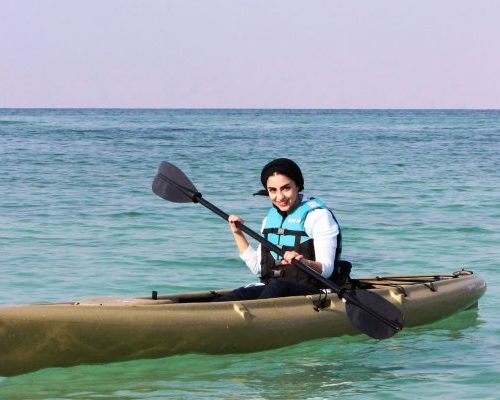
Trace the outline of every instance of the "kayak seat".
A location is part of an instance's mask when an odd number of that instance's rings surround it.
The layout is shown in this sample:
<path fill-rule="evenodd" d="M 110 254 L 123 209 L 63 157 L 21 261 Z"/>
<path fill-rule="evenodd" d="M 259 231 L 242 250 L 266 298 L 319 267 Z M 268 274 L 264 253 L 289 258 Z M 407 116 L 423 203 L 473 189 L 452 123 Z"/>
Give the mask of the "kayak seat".
<path fill-rule="evenodd" d="M 350 273 L 352 269 L 352 263 L 346 260 L 338 260 L 335 264 L 333 272 L 329 279 L 337 285 L 342 286 L 350 282 Z"/>

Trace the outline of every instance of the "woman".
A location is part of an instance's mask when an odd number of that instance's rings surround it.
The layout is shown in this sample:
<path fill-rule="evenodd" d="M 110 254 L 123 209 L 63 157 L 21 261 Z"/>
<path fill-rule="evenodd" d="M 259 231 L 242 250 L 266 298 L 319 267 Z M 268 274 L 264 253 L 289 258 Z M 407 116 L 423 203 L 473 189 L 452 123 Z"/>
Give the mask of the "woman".
<path fill-rule="evenodd" d="M 281 247 L 285 252 L 283 258 L 260 245 L 257 251 L 251 247 L 242 231 L 237 227 L 237 222 L 245 222 L 239 215 L 229 215 L 229 224 L 241 257 L 253 273 L 261 276 L 261 280 L 265 285 L 246 287 L 237 289 L 230 294 L 221 297 L 217 301 L 257 299 L 320 293 L 321 284 L 316 280 L 293 265 L 292 260 L 299 260 L 326 278 L 330 278 L 340 258 L 341 248 L 341 235 L 340 228 L 333 214 L 323 202 L 316 198 L 310 198 L 300 193 L 304 187 L 304 180 L 299 166 L 291 160 L 284 158 L 279 158 L 265 165 L 261 173 L 261 179 L 264 189 L 255 194 L 268 195 L 272 206 L 263 222 L 262 233 L 267 240 Z"/>

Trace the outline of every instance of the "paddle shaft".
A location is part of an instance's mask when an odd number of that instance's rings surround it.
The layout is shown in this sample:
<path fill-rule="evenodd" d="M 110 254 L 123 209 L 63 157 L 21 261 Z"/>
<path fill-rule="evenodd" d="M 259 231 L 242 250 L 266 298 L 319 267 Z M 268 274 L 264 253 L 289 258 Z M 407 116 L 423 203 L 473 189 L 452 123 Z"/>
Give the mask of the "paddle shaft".
<path fill-rule="evenodd" d="M 320 274 L 309 267 L 300 260 L 292 260 L 293 265 L 295 266 L 305 273 L 308 274 L 320 282 L 326 287 L 338 293 L 341 297 L 362 309 L 377 319 L 391 327 L 397 331 L 401 330 L 400 326 L 392 321 L 391 321 L 355 299 L 346 291 L 342 291 L 341 287 L 330 280 L 327 279 Z M 279 247 L 270 242 L 266 239 L 240 222 L 236 222 L 236 226 L 243 232 L 247 234 L 259 242 L 270 250 L 284 257 L 284 251 Z M 198 193 L 193 196 L 193 201 L 199 203 L 207 208 L 227 221 L 229 220 L 229 215 L 202 197 L 200 193 Z"/>

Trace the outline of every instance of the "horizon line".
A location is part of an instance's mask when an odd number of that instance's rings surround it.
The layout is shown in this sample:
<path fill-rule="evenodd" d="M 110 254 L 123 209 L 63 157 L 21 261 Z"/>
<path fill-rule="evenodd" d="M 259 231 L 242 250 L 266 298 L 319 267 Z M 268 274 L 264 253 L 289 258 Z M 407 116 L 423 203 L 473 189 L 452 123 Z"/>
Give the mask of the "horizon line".
<path fill-rule="evenodd" d="M 298 111 L 314 111 L 318 110 L 331 111 L 377 111 L 381 110 L 402 111 L 500 111 L 500 108 L 449 108 L 445 107 L 441 108 L 395 108 L 391 107 L 387 108 L 380 107 L 340 108 L 331 108 L 321 107 L 317 108 L 303 107 L 272 107 L 268 108 L 264 107 L 99 107 L 75 107 L 71 106 L 55 107 L 37 107 L 0 107 L 0 110 L 170 110 L 177 111 L 186 110 L 200 110 L 213 111 L 222 110 L 229 111 L 233 110 L 238 111 L 249 111 L 253 110 L 258 111 L 270 110 L 283 111 L 291 110 Z"/>

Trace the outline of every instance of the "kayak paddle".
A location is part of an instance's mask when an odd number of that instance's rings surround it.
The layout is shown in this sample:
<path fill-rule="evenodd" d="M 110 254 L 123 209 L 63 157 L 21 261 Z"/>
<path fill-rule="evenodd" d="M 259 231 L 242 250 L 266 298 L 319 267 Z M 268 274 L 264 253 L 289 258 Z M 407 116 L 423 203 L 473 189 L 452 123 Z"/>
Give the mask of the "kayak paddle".
<path fill-rule="evenodd" d="M 383 339 L 391 337 L 403 328 L 404 315 L 400 309 L 383 297 L 371 291 L 358 288 L 346 290 L 309 267 L 301 261 L 293 259 L 293 265 L 311 276 L 336 293 L 346 302 L 346 309 L 348 317 L 355 327 L 374 339 Z M 152 189 L 154 193 L 166 200 L 178 203 L 199 203 L 227 221 L 229 215 L 205 199 L 185 174 L 173 164 L 164 161 L 160 164 L 158 172 L 152 184 Z M 285 251 L 273 244 L 260 235 L 241 223 L 237 222 L 238 228 L 245 233 L 259 242 L 270 250 L 283 256 Z"/>

